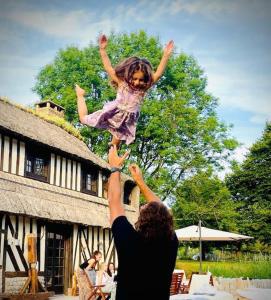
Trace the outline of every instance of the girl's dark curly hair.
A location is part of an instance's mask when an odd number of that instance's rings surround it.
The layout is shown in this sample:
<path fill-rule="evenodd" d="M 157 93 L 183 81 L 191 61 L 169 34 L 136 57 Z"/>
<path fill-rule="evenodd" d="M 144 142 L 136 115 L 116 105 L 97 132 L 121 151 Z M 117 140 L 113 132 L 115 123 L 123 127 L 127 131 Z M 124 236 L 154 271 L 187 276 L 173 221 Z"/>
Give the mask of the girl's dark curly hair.
<path fill-rule="evenodd" d="M 116 75 L 120 80 L 125 81 L 130 85 L 132 81 L 132 77 L 135 72 L 138 71 L 142 71 L 144 75 L 144 90 L 146 90 L 151 86 L 153 82 L 152 73 L 152 67 L 149 61 L 143 58 L 143 59 L 134 56 L 126 59 L 120 63 L 114 68 Z M 113 86 L 117 88 L 117 83 L 113 81 L 112 82 Z"/>
<path fill-rule="evenodd" d="M 115 266 L 113 262 L 110 262 L 109 264 L 108 262 L 107 273 L 111 278 L 113 274 L 111 272 L 110 267 L 111 263 L 114 267 L 114 271 L 115 270 Z"/>
<path fill-rule="evenodd" d="M 140 214 L 138 220 L 135 224 L 135 228 L 140 234 L 143 238 L 147 240 L 167 239 L 172 239 L 174 234 L 173 223 L 173 218 L 166 206 L 162 202 L 154 201 L 147 204 L 141 209 Z"/>

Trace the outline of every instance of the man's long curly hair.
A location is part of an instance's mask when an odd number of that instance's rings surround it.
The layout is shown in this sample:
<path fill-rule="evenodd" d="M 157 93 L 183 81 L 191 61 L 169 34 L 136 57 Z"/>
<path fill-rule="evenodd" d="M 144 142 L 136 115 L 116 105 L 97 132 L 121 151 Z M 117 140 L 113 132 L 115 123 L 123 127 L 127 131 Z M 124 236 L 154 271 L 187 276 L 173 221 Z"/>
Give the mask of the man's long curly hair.
<path fill-rule="evenodd" d="M 132 79 L 133 74 L 138 71 L 142 71 L 144 75 L 144 82 L 145 84 L 143 90 L 147 90 L 152 84 L 153 83 L 152 72 L 152 67 L 149 61 L 146 59 L 134 56 L 129 58 L 128 58 L 123 61 L 117 65 L 114 68 L 116 75 L 120 80 L 125 81 L 130 85 L 131 85 Z M 117 87 L 117 83 L 113 81 L 111 82 L 114 87 Z"/>
<path fill-rule="evenodd" d="M 140 214 L 138 220 L 135 224 L 135 228 L 139 233 L 145 240 L 152 241 L 162 239 L 168 240 L 173 238 L 174 233 L 173 224 L 173 218 L 166 206 L 162 203 L 157 201 L 153 201 L 141 207 Z"/>

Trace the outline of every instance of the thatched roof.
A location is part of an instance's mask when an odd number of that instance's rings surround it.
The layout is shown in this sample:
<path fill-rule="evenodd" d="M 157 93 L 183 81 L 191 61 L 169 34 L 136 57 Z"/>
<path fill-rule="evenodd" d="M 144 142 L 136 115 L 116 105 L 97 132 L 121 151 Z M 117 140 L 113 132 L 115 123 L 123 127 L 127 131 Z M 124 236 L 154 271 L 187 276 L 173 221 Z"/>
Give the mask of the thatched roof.
<path fill-rule="evenodd" d="M 55 149 L 58 149 L 70 155 L 87 160 L 105 169 L 109 168 L 109 164 L 89 150 L 89 149 L 85 143 L 63 129 L 54 124 L 50 123 L 31 113 L 19 108 L 12 104 L 3 100 L 0 97 L 0 126 L 22 136 L 49 146 Z"/>
<path fill-rule="evenodd" d="M 67 222 L 83 224 L 87 225 L 100 226 L 107 228 L 110 227 L 109 222 L 109 215 L 108 202 L 106 199 L 100 198 L 79 192 L 55 186 L 23 177 L 0 171 L 0 192 L 1 196 L 0 207 L 0 211 L 23 215 L 27 215 L 32 217 L 52 220 L 62 222 Z M 136 221 L 137 216 L 137 212 L 135 208 L 131 206 L 125 205 L 126 214 L 129 220 L 133 223 Z"/>

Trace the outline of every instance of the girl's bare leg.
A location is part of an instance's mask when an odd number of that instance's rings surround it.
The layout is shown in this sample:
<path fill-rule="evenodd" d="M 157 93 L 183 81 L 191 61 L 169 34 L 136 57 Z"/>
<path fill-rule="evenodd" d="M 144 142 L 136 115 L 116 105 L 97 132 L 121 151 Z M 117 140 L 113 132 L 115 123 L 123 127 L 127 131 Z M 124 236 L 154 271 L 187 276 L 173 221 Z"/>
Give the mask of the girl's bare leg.
<path fill-rule="evenodd" d="M 77 96 L 77 103 L 79 118 L 81 123 L 85 122 L 84 121 L 84 118 L 87 114 L 88 116 L 88 110 L 86 105 L 84 96 Z"/>

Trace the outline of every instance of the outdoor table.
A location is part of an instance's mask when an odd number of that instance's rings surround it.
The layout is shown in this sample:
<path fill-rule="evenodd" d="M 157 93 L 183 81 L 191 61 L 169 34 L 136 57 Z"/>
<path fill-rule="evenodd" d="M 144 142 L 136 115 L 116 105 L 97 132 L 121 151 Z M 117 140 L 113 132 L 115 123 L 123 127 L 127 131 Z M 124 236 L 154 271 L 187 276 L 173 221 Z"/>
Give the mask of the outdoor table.
<path fill-rule="evenodd" d="M 174 295 L 170 297 L 170 300 L 234 300 L 234 296 L 229 293 L 222 291 L 218 291 L 213 294 L 215 295 L 207 294 L 196 295 L 194 294 L 182 294 Z"/>
<path fill-rule="evenodd" d="M 270 300 L 271 298 L 271 289 L 257 288 L 248 288 L 246 289 L 239 289 L 236 291 L 237 295 L 238 295 L 247 299 L 252 300 Z"/>

